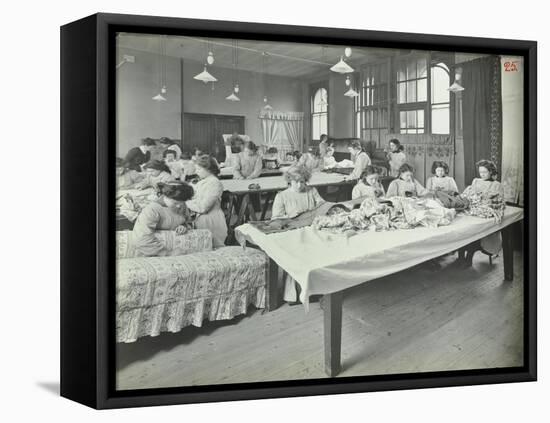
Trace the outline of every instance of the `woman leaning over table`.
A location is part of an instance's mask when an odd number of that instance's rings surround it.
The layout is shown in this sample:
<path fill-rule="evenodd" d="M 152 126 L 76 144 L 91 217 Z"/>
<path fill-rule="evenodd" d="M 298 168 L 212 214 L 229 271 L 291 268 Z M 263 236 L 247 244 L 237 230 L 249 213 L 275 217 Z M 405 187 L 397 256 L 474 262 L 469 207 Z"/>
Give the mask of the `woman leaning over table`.
<path fill-rule="evenodd" d="M 261 173 L 263 164 L 262 157 L 258 152 L 258 147 L 251 141 L 247 141 L 244 145 L 243 151 L 234 156 L 234 168 L 233 175 L 235 179 L 254 179 L 259 177 Z"/>
<path fill-rule="evenodd" d="M 348 148 L 352 160 L 354 164 L 354 168 L 352 172 L 349 177 L 351 179 L 359 179 L 367 166 L 371 165 L 371 161 L 369 155 L 363 150 L 360 140 L 353 140 Z"/>
<path fill-rule="evenodd" d="M 204 155 L 197 158 L 195 165 L 195 169 L 199 180 L 194 187 L 195 193 L 194 197 L 186 202 L 188 209 L 197 214 L 194 226 L 198 229 L 206 229 L 211 230 L 214 248 L 223 247 L 227 234 L 227 227 L 224 213 L 221 208 L 221 199 L 223 191 L 223 186 L 217 176 L 221 172 L 217 162 L 212 156 Z"/>

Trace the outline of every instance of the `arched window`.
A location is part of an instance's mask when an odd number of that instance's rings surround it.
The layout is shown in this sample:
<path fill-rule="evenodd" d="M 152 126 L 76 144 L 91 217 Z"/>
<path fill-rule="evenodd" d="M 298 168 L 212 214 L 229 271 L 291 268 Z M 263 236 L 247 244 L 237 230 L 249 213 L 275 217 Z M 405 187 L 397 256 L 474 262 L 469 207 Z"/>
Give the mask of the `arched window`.
<path fill-rule="evenodd" d="M 320 140 L 320 136 L 323 134 L 328 134 L 328 93 L 326 88 L 321 87 L 314 90 L 311 100 L 311 108 L 312 120 L 311 124 L 312 132 L 312 140 Z"/>
<path fill-rule="evenodd" d="M 449 68 L 443 63 L 438 63 L 431 66 L 431 134 L 450 134 L 450 95 L 448 88 L 450 85 L 450 77 Z"/>

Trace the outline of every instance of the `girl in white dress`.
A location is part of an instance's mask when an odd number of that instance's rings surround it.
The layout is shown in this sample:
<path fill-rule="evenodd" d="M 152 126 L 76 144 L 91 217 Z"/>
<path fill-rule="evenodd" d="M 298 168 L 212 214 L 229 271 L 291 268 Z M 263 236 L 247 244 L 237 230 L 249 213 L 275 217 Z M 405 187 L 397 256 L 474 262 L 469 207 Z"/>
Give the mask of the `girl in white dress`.
<path fill-rule="evenodd" d="M 207 229 L 211 231 L 213 242 L 213 248 L 223 247 L 227 236 L 227 227 L 224 213 L 221 208 L 221 199 L 223 191 L 223 186 L 217 177 L 220 171 L 217 161 L 213 157 L 206 155 L 196 158 L 195 170 L 199 180 L 194 187 L 195 194 L 191 200 L 185 201 L 189 210 L 196 213 L 195 227 L 198 229 Z"/>
<path fill-rule="evenodd" d="M 373 166 L 367 166 L 360 179 L 354 187 L 352 191 L 352 199 L 356 199 L 362 197 L 366 197 L 376 199 L 386 196 L 382 185 L 379 181 L 379 176 L 378 169 Z"/>
<path fill-rule="evenodd" d="M 403 164 L 399 169 L 399 178 L 392 181 L 389 186 L 386 195 L 387 198 L 396 196 L 403 197 L 422 197 L 431 193 L 414 178 L 414 169 L 409 164 Z"/>
<path fill-rule="evenodd" d="M 289 185 L 287 189 L 278 193 L 274 200 L 272 210 L 272 219 L 281 218 L 293 218 L 300 214 L 313 209 L 324 203 L 316 188 L 307 186 L 307 183 L 311 176 L 310 170 L 301 165 L 293 165 L 284 174 L 285 178 Z M 296 283 L 293 278 L 287 275 L 285 282 L 284 300 L 290 302 L 296 302 L 298 298 Z"/>
<path fill-rule="evenodd" d="M 453 177 L 448 176 L 449 171 L 449 167 L 445 162 L 439 161 L 434 161 L 432 165 L 431 171 L 434 176 L 428 178 L 426 185 L 426 189 L 433 191 L 443 191 L 449 193 L 453 193 L 458 192 L 458 188 L 456 183 Z"/>
<path fill-rule="evenodd" d="M 354 164 L 354 169 L 350 175 L 348 179 L 359 179 L 367 166 L 371 165 L 371 160 L 367 153 L 363 150 L 361 142 L 358 140 L 353 140 L 348 148 L 352 160 Z"/>
<path fill-rule="evenodd" d="M 399 177 L 399 169 L 402 165 L 406 163 L 406 156 L 404 152 L 404 147 L 398 139 L 391 139 L 389 142 L 389 150 L 390 150 L 387 154 L 388 163 L 390 168 L 390 175 L 394 177 Z"/>

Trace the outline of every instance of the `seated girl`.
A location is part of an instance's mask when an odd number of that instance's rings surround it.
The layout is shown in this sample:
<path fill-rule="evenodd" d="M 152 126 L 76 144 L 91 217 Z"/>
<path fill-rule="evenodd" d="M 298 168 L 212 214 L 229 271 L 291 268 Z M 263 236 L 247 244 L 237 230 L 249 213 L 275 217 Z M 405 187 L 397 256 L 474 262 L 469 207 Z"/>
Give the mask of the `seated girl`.
<path fill-rule="evenodd" d="M 470 186 L 469 186 L 464 190 L 463 195 L 475 194 L 480 195 L 485 198 L 490 198 L 495 195 L 500 195 L 502 199 L 504 196 L 504 189 L 500 182 L 496 180 L 498 172 L 495 164 L 488 160 L 481 160 L 475 164 L 478 169 L 479 178 L 474 178 Z"/>
<path fill-rule="evenodd" d="M 334 148 L 330 146 L 326 148 L 326 150 L 325 154 L 323 158 L 323 168 L 326 169 L 331 169 L 335 167 L 337 167 L 337 163 L 334 157 Z"/>
<path fill-rule="evenodd" d="M 144 189 L 152 187 L 154 188 L 160 183 L 165 183 L 170 182 L 175 180 L 166 164 L 159 160 L 154 160 L 147 163 L 144 167 L 145 175 L 142 181 L 134 185 L 134 189 Z"/>
<path fill-rule="evenodd" d="M 142 173 L 136 171 L 132 169 L 126 168 L 124 165 L 124 160 L 120 158 L 117 158 L 116 163 L 117 189 L 119 190 L 123 189 L 130 188 L 135 184 L 140 181 L 143 177 Z"/>
<path fill-rule="evenodd" d="M 432 191 L 443 191 L 449 193 L 453 193 L 458 192 L 458 188 L 455 181 L 453 177 L 448 176 L 449 171 L 449 167 L 445 162 L 439 161 L 434 161 L 432 165 L 431 171 L 434 176 L 428 178 L 426 185 L 426 189 Z"/>
<path fill-rule="evenodd" d="M 176 157 L 176 152 L 170 149 L 166 149 L 163 154 L 164 158 L 164 162 L 169 169 L 173 177 L 180 180 L 185 181 L 187 177 L 195 174 L 195 167 L 194 163 L 190 158 L 190 154 L 187 152 L 182 152 L 179 161 Z"/>
<path fill-rule="evenodd" d="M 422 197 L 430 194 L 430 192 L 419 183 L 414 177 L 414 172 L 413 167 L 407 164 L 403 164 L 399 169 L 399 178 L 392 181 L 389 186 L 386 195 L 387 198 L 396 196 L 405 197 Z"/>
<path fill-rule="evenodd" d="M 352 191 L 352 199 L 356 199 L 362 197 L 366 197 L 376 199 L 386 196 L 382 185 L 379 181 L 379 176 L 378 169 L 373 166 L 367 166 L 360 179 L 354 187 Z"/>
<path fill-rule="evenodd" d="M 292 218 L 306 211 L 312 210 L 324 202 L 322 198 L 319 194 L 316 188 L 307 186 L 307 183 L 311 177 L 311 171 L 304 166 L 300 165 L 293 165 L 283 174 L 289 186 L 286 190 L 279 192 L 275 197 L 272 208 L 272 219 L 277 218 Z"/>
<path fill-rule="evenodd" d="M 185 202 L 193 196 L 193 188 L 184 182 L 174 181 L 167 184 L 161 183 L 158 184 L 159 196 L 157 200 L 150 203 L 141 211 L 137 218 L 132 232 L 132 236 L 137 255 L 142 256 L 162 256 L 171 254 L 164 244 L 154 236 L 155 231 L 160 230 L 175 230 L 178 235 L 184 234 L 187 230 L 186 224 L 189 220 L 189 215 Z"/>
<path fill-rule="evenodd" d="M 283 174 L 290 187 L 285 190 L 280 192 L 275 197 L 272 208 L 272 219 L 283 218 L 292 218 L 302 213 L 316 208 L 324 202 L 316 188 L 307 186 L 311 173 L 307 168 L 301 165 L 293 165 Z M 294 279 L 287 275 L 285 282 L 284 297 L 284 301 L 296 302 L 298 298 L 296 283 Z"/>
<path fill-rule="evenodd" d="M 260 176 L 263 165 L 262 158 L 258 152 L 258 148 L 253 141 L 249 141 L 244 144 L 243 152 L 234 155 L 233 170 L 233 175 L 234 179 L 254 179 Z"/>
<path fill-rule="evenodd" d="M 475 164 L 478 170 L 479 178 L 474 178 L 470 186 L 465 189 L 462 196 L 471 199 L 472 196 L 478 196 L 482 203 L 490 203 L 492 207 L 502 206 L 502 211 L 504 206 L 504 189 L 501 183 L 496 180 L 498 173 L 496 166 L 492 161 L 486 160 L 481 160 Z M 496 254 L 502 249 L 502 240 L 500 230 L 480 240 L 479 244 L 482 250 L 490 254 Z M 475 251 L 470 250 L 466 261 L 471 264 L 473 254 Z"/>
<path fill-rule="evenodd" d="M 197 214 L 194 226 L 198 229 L 209 229 L 212 233 L 213 245 L 214 249 L 223 246 L 227 235 L 227 228 L 225 216 L 221 208 L 221 199 L 223 191 L 223 186 L 217 176 L 220 172 L 219 166 L 216 160 L 212 156 L 204 155 L 197 159 L 195 164 L 196 174 L 199 180 L 194 187 L 195 193 L 192 199 L 188 200 L 186 204 L 189 210 Z"/>
<path fill-rule="evenodd" d="M 310 173 L 315 172 L 321 170 L 323 165 L 321 156 L 320 156 L 318 148 L 314 147 L 309 147 L 306 153 L 303 154 L 298 161 L 298 164 L 308 169 Z"/>

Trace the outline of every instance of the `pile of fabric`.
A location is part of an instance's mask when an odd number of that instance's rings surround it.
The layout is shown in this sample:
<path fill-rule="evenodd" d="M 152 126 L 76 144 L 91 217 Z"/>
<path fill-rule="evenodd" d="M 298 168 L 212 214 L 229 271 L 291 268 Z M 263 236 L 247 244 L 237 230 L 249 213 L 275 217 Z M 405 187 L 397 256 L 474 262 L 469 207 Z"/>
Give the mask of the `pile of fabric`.
<path fill-rule="evenodd" d="M 341 205 L 334 206 L 324 215 L 315 217 L 312 225 L 315 229 L 350 235 L 360 231 L 372 230 L 376 231 L 414 228 L 418 226 L 433 227 L 449 225 L 456 215 L 456 210 L 448 209 L 435 200 L 397 197 L 393 197 L 382 202 L 369 198 L 365 199 L 358 208 L 350 210 Z"/>
<path fill-rule="evenodd" d="M 152 188 L 148 188 L 143 190 L 132 189 L 130 190 L 119 190 L 116 199 L 116 203 L 117 213 L 127 218 L 129 221 L 134 222 L 142 209 L 150 202 L 158 198 L 156 191 Z"/>
<path fill-rule="evenodd" d="M 469 201 L 469 207 L 464 212 L 465 214 L 484 218 L 493 218 L 498 224 L 501 221 L 504 213 L 505 206 L 505 202 L 502 196 L 496 193 L 491 195 L 488 195 L 477 193 L 472 190 L 466 189 L 462 196 Z"/>

